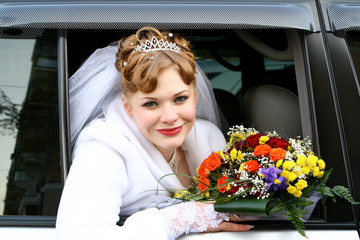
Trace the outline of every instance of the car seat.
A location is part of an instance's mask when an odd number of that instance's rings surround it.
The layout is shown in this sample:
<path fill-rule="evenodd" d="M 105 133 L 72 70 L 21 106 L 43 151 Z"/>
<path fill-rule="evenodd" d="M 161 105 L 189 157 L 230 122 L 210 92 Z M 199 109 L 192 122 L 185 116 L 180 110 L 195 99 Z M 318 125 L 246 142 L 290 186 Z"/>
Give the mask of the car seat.
<path fill-rule="evenodd" d="M 245 93 L 243 98 L 244 110 L 244 120 L 259 131 L 262 132 L 275 130 L 280 136 L 295 138 L 302 135 L 301 123 L 298 96 L 292 92 L 282 87 L 273 85 L 260 85 L 249 88 Z"/>

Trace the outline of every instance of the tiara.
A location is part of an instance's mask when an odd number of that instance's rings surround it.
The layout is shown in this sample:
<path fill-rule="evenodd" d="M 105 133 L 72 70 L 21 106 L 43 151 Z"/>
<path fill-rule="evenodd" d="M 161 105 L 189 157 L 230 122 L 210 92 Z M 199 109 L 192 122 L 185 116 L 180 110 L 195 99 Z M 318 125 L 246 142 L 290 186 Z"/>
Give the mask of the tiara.
<path fill-rule="evenodd" d="M 155 37 L 152 37 L 151 41 L 147 40 L 145 42 L 138 45 L 137 46 L 133 51 L 131 54 L 135 53 L 136 52 L 149 52 L 154 51 L 167 50 L 175 52 L 180 52 L 181 50 L 181 48 L 175 43 L 171 43 L 168 41 L 164 41 L 163 39 L 159 40 L 154 36 Z"/>

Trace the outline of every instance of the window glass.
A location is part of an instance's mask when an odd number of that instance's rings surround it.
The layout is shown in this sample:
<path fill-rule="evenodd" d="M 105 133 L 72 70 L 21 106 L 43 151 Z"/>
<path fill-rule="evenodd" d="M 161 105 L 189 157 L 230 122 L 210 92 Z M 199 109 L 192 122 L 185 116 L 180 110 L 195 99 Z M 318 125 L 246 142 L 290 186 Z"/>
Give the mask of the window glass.
<path fill-rule="evenodd" d="M 209 78 L 214 90 L 215 96 L 222 111 L 229 125 L 230 126 L 242 124 L 253 126 L 251 119 L 247 113 L 247 106 L 244 105 L 244 94 L 254 86 L 267 85 L 276 85 L 291 91 L 297 96 L 297 90 L 294 61 L 278 61 L 264 55 L 255 49 L 257 46 L 250 46 L 239 37 L 235 30 L 219 30 L 214 32 L 198 32 L 188 33 L 187 37 L 193 45 L 197 62 L 201 68 Z M 288 46 L 285 32 L 280 30 L 269 30 L 255 31 L 249 30 L 248 33 L 255 34 L 253 35 L 266 45 L 278 51 L 284 51 Z"/>
<path fill-rule="evenodd" d="M 43 32 L 39 38 L 21 38 L 21 31 L 7 31 L 3 30 L 0 39 L 0 159 L 0 215 L 56 215 L 60 194 L 62 190 L 59 153 L 59 132 L 57 83 L 57 48 L 56 31 Z M 11 39 L 13 32 L 16 39 Z"/>
<path fill-rule="evenodd" d="M 360 93 L 360 49 L 360 31 L 350 31 L 348 32 L 347 33 L 347 40 L 350 51 L 355 69 L 357 77 L 357 84 L 359 92 Z"/>

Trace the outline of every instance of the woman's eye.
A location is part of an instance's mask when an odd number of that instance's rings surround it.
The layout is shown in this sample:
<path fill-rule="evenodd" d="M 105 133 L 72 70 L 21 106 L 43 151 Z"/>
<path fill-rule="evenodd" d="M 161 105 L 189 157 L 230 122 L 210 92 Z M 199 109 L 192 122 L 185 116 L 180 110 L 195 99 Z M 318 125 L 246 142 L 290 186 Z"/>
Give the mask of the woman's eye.
<path fill-rule="evenodd" d="M 176 98 L 175 101 L 175 102 L 180 103 L 185 101 L 189 98 L 186 96 L 180 96 Z"/>
<path fill-rule="evenodd" d="M 158 104 L 156 102 L 152 101 L 151 102 L 147 102 L 143 104 L 144 107 L 151 108 L 156 106 Z"/>

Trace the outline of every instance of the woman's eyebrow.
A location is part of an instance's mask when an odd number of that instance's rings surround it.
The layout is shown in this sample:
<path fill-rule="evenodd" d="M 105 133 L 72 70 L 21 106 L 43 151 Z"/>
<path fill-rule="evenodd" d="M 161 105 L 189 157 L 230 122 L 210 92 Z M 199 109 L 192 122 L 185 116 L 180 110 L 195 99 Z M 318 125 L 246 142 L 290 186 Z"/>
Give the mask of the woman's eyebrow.
<path fill-rule="evenodd" d="M 183 90 L 175 94 L 175 96 L 181 95 L 182 94 L 186 92 L 190 92 L 190 91 L 186 89 L 184 90 Z"/>

